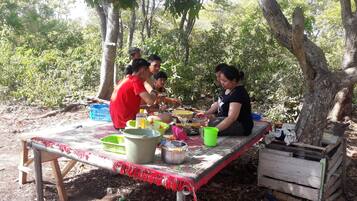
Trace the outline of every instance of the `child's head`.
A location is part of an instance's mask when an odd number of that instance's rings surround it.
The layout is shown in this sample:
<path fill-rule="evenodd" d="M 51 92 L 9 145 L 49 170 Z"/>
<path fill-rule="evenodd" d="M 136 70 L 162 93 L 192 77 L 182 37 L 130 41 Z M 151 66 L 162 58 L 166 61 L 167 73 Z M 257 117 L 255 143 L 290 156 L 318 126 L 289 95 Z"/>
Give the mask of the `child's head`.
<path fill-rule="evenodd" d="M 162 71 L 157 72 L 159 73 L 154 74 L 154 87 L 157 89 L 163 89 L 165 85 L 165 83 L 167 79 L 168 78 L 166 73 Z"/>
<path fill-rule="evenodd" d="M 128 54 L 130 55 L 130 59 L 132 60 L 141 58 L 141 49 L 140 49 L 136 47 L 131 47 L 130 49 L 129 47 Z"/>
<path fill-rule="evenodd" d="M 148 60 L 150 64 L 150 65 L 149 69 L 152 74 L 157 74 L 159 72 L 161 65 L 162 60 L 161 59 L 158 55 L 153 54 L 149 56 Z"/>

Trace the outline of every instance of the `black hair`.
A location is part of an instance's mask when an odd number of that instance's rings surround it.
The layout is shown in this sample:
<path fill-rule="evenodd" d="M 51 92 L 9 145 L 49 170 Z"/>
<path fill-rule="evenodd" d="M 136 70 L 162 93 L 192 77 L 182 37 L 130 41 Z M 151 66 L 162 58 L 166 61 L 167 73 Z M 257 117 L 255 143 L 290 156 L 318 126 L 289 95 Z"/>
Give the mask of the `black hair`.
<path fill-rule="evenodd" d="M 244 72 L 243 71 L 239 71 L 239 79 L 240 81 L 244 80 Z"/>
<path fill-rule="evenodd" d="M 215 67 L 215 73 L 220 72 L 222 68 L 225 68 L 230 66 L 224 63 L 221 63 L 219 64 Z"/>
<path fill-rule="evenodd" d="M 162 71 L 160 71 L 152 76 L 155 78 L 153 79 L 157 80 L 161 78 L 165 79 L 166 81 L 168 77 L 166 73 Z"/>
<path fill-rule="evenodd" d="M 244 72 L 239 70 L 240 68 L 241 70 L 241 66 L 238 64 L 237 64 L 234 66 L 231 67 L 236 67 L 238 69 L 238 73 L 239 79 L 240 81 L 244 80 Z"/>
<path fill-rule="evenodd" d="M 136 53 L 139 52 L 141 52 L 141 49 L 136 47 L 132 47 L 130 48 L 129 48 L 128 53 L 131 57 L 132 56 Z"/>
<path fill-rule="evenodd" d="M 133 66 L 129 64 L 129 65 L 126 66 L 124 70 L 124 75 L 131 75 L 133 72 L 132 67 Z"/>
<path fill-rule="evenodd" d="M 238 70 L 238 69 L 233 66 L 227 66 L 229 67 L 222 68 L 220 71 L 227 79 L 231 81 L 236 80 L 238 83 L 241 79 L 241 72 L 244 78 L 244 73 L 239 71 Z"/>
<path fill-rule="evenodd" d="M 132 69 L 133 73 L 137 72 L 142 68 L 148 68 L 150 65 L 151 64 L 144 59 L 134 59 L 131 66 L 132 66 Z"/>
<path fill-rule="evenodd" d="M 154 54 L 153 54 L 149 56 L 148 60 L 150 63 L 154 61 L 160 61 L 161 62 L 162 61 L 160 57 L 158 55 Z"/>

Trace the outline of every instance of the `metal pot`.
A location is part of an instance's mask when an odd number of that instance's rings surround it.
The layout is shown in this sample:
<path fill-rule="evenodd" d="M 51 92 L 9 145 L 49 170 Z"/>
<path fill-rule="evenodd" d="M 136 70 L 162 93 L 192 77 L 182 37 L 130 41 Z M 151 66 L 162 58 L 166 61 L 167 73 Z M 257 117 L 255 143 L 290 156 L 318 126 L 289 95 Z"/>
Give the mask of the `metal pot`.
<path fill-rule="evenodd" d="M 173 141 L 168 141 L 162 145 L 161 154 L 162 159 L 165 163 L 174 164 L 180 164 L 184 162 L 188 148 L 188 146 L 186 142 L 180 141 L 175 140 Z"/>

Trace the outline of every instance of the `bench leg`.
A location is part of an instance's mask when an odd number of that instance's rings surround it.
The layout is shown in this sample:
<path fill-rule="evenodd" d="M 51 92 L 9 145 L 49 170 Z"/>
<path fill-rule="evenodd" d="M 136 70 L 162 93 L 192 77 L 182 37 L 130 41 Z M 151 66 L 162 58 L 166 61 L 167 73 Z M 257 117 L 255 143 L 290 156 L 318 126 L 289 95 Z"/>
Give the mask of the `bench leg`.
<path fill-rule="evenodd" d="M 66 165 L 61 173 L 62 177 L 64 178 L 70 170 L 74 167 L 77 162 L 78 161 L 72 160 L 70 160 Z"/>
<path fill-rule="evenodd" d="M 184 191 L 177 191 L 177 199 L 175 200 L 180 201 L 185 201 L 185 196 L 183 192 Z"/>
<path fill-rule="evenodd" d="M 22 185 L 26 183 L 27 183 L 27 172 L 23 171 L 22 168 L 28 166 L 28 164 L 29 156 L 28 158 L 29 150 L 26 145 L 27 145 L 27 142 L 25 141 L 21 141 L 21 151 L 19 169 L 19 184 Z"/>
<path fill-rule="evenodd" d="M 36 190 L 37 196 L 37 201 L 43 201 L 44 199 L 43 192 L 43 188 L 42 171 L 41 155 L 41 151 L 34 147 L 33 148 L 34 157 L 35 175 Z"/>
<path fill-rule="evenodd" d="M 67 201 L 68 199 L 64 188 L 63 179 L 59 165 L 57 159 L 56 159 L 52 161 L 51 160 L 52 170 L 55 177 L 56 183 L 56 187 L 58 192 L 59 198 L 60 201 Z"/>

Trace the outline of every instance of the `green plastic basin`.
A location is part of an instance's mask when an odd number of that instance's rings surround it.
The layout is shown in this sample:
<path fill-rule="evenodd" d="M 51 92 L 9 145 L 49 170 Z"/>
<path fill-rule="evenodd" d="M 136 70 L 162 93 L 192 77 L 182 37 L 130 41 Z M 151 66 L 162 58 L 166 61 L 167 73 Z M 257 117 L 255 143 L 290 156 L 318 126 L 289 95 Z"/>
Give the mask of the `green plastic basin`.
<path fill-rule="evenodd" d="M 126 151 L 125 146 L 124 140 L 124 136 L 120 135 L 110 135 L 103 138 L 101 138 L 101 142 L 103 146 L 103 149 L 106 151 L 112 152 L 120 154 L 125 154 Z"/>

